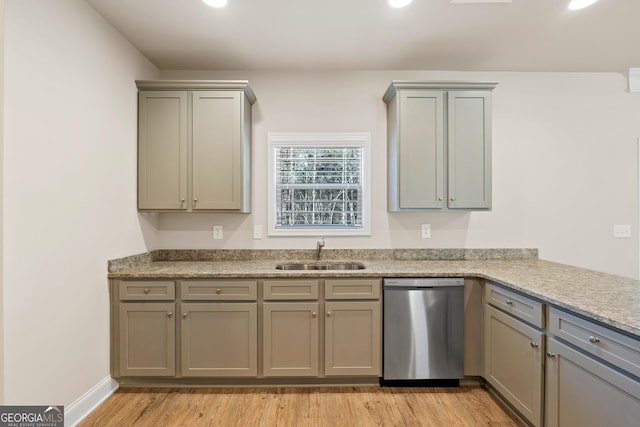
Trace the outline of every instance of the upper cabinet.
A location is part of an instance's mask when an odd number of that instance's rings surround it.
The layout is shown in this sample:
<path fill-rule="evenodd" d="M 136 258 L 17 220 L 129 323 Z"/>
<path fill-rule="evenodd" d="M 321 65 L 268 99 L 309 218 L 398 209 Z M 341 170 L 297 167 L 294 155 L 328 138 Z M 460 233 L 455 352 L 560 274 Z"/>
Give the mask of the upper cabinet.
<path fill-rule="evenodd" d="M 423 210 L 491 210 L 491 92 L 498 83 L 470 82 L 427 82 L 393 81 L 383 97 L 387 107 L 388 147 L 388 211 Z"/>
<path fill-rule="evenodd" d="M 139 90 L 138 145 L 138 210 L 185 212 L 205 211 L 250 212 L 250 155 L 251 133 L 251 106 L 257 99 L 246 81 L 136 81 Z"/>

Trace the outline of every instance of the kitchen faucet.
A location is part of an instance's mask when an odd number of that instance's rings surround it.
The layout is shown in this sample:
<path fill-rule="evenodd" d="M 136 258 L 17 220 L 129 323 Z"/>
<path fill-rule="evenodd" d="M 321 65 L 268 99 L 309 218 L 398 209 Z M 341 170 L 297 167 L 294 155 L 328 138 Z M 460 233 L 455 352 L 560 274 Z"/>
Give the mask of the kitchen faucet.
<path fill-rule="evenodd" d="M 322 238 L 317 241 L 317 245 L 316 249 L 317 251 L 316 256 L 316 260 L 319 261 L 320 261 L 321 255 L 321 251 L 322 249 L 325 245 L 325 240 L 326 239 Z"/>

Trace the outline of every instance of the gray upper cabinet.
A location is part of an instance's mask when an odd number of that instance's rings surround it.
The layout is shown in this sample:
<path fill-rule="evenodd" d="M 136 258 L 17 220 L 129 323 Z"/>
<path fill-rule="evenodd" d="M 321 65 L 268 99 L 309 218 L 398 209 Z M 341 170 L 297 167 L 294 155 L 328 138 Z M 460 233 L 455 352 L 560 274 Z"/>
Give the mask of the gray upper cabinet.
<path fill-rule="evenodd" d="M 491 208 L 491 91 L 498 83 L 462 82 L 421 82 L 393 81 L 382 99 L 387 105 L 388 149 L 388 211 L 419 210 L 445 210 L 450 209 L 487 210 Z"/>
<path fill-rule="evenodd" d="M 180 212 L 211 211 L 250 212 L 250 155 L 251 133 L 251 106 L 256 99 L 247 81 L 136 81 L 139 90 L 138 145 L 138 209 L 148 211 L 169 211 Z"/>

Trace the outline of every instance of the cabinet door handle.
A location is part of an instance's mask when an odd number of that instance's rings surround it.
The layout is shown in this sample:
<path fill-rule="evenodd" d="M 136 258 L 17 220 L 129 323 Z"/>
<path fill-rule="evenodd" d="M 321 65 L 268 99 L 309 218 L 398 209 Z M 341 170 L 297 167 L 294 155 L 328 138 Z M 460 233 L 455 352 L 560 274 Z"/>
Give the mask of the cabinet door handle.
<path fill-rule="evenodd" d="M 451 196 L 453 197 L 450 197 L 450 201 L 455 201 L 455 197 Z"/>
<path fill-rule="evenodd" d="M 555 358 L 557 354 L 556 353 L 548 352 L 547 353 L 547 358 Z"/>
<path fill-rule="evenodd" d="M 183 204 L 185 201 L 185 199 L 183 198 L 181 199 L 180 200 L 180 204 Z"/>
<path fill-rule="evenodd" d="M 173 314 L 172 312 L 168 312 L 167 315 L 168 318 L 171 318 Z"/>
<path fill-rule="evenodd" d="M 221 289 L 216 289 L 216 291 L 215 291 L 217 295 L 219 295 L 223 292 L 222 291 Z"/>
<path fill-rule="evenodd" d="M 533 348 L 538 348 L 539 346 L 539 344 L 535 342 L 530 342 L 530 346 Z"/>
<path fill-rule="evenodd" d="M 144 290 L 144 294 L 148 294 L 150 291 L 150 289 L 149 288 L 145 288 Z"/>
<path fill-rule="evenodd" d="M 183 313 L 182 316 L 183 318 L 187 318 L 188 314 L 187 312 Z"/>
<path fill-rule="evenodd" d="M 327 313 L 327 317 L 331 317 L 332 314 L 329 310 Z"/>
<path fill-rule="evenodd" d="M 194 198 L 193 202 L 194 204 L 198 202 L 198 199 L 196 198 Z"/>
<path fill-rule="evenodd" d="M 438 201 L 443 201 L 443 197 L 441 196 L 439 196 L 438 199 Z"/>
<path fill-rule="evenodd" d="M 589 339 L 590 342 L 594 344 L 596 344 L 600 343 L 600 339 L 598 337 L 594 336 L 590 336 Z"/>
<path fill-rule="evenodd" d="M 507 299 L 506 298 L 505 303 L 509 305 L 513 305 L 513 301 L 509 299 Z"/>
<path fill-rule="evenodd" d="M 317 315 L 317 313 L 316 312 L 312 312 L 311 314 L 314 319 Z"/>

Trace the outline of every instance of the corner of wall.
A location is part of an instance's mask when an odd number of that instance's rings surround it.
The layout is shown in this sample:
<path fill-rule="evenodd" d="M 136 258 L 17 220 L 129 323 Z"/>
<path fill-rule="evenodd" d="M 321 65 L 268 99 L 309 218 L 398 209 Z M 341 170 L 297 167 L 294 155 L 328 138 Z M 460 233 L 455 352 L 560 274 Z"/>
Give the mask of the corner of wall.
<path fill-rule="evenodd" d="M 0 405 L 4 404 L 4 335 L 4 293 L 3 280 L 4 276 L 3 267 L 3 248 L 4 244 L 3 227 L 3 202 L 4 198 L 3 189 L 3 174 L 4 130 L 4 36 L 4 8 L 5 0 L 0 0 L 0 45 L 2 48 L 0 50 Z"/>

